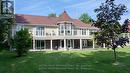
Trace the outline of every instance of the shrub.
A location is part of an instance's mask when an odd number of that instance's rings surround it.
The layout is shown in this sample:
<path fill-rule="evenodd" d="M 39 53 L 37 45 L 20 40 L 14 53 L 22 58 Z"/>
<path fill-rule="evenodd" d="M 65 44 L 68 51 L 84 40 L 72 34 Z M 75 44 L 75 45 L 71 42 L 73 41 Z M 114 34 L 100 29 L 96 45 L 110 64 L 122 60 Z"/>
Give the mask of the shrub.
<path fill-rule="evenodd" d="M 28 53 L 28 51 L 31 47 L 32 42 L 32 38 L 31 38 L 29 33 L 28 30 L 29 29 L 21 29 L 20 31 L 16 32 L 16 35 L 14 37 L 14 47 L 16 48 L 16 52 L 18 56 L 19 57 Z"/>

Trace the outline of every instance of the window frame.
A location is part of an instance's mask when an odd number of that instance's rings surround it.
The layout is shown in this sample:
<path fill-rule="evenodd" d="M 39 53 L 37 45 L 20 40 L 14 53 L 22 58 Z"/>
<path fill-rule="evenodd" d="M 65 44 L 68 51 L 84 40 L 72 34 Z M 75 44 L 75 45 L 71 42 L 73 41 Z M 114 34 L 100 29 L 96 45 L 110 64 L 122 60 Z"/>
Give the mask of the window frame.
<path fill-rule="evenodd" d="M 44 27 L 36 27 L 36 36 L 44 36 Z"/>

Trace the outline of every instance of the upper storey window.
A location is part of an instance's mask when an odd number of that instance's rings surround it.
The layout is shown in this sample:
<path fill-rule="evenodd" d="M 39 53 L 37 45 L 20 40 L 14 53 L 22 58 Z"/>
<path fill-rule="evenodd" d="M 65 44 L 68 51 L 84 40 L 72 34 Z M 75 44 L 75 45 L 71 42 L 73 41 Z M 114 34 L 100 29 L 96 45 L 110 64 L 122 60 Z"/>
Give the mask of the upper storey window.
<path fill-rule="evenodd" d="M 74 35 L 77 35 L 77 30 L 79 30 L 75 28 L 74 31 Z"/>
<path fill-rule="evenodd" d="M 17 25 L 16 27 L 16 31 L 21 31 L 19 30 L 24 29 L 24 26 L 21 25 Z"/>
<path fill-rule="evenodd" d="M 86 35 L 86 29 L 82 29 L 82 35 Z"/>
<path fill-rule="evenodd" d="M 60 24 L 59 27 L 59 33 L 60 35 L 64 35 L 64 32 L 65 28 L 64 24 Z"/>
<path fill-rule="evenodd" d="M 39 36 L 43 36 L 44 34 L 44 27 L 37 27 L 36 30 L 36 35 Z"/>
<path fill-rule="evenodd" d="M 90 31 L 90 35 L 94 35 L 95 32 L 98 32 L 96 30 L 92 29 Z"/>
<path fill-rule="evenodd" d="M 67 35 L 71 35 L 72 33 L 72 25 L 68 24 L 66 24 L 65 34 Z"/>
<path fill-rule="evenodd" d="M 59 35 L 72 35 L 72 24 L 60 24 L 59 27 Z"/>

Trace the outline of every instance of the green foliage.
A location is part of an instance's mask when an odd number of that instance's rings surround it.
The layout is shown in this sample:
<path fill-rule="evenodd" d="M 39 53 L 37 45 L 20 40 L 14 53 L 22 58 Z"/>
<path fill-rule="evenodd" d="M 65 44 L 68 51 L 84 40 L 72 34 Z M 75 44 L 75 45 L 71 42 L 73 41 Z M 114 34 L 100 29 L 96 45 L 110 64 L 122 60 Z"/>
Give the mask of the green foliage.
<path fill-rule="evenodd" d="M 81 16 L 79 18 L 82 22 L 87 23 L 91 23 L 92 22 L 92 18 L 86 13 L 85 13 L 81 14 Z"/>
<path fill-rule="evenodd" d="M 122 24 L 122 30 L 121 28 L 122 32 L 123 33 L 128 33 L 129 31 L 128 25 L 129 25 L 130 20 L 128 19 L 127 18 L 124 22 L 123 26 Z"/>
<path fill-rule="evenodd" d="M 32 41 L 32 39 L 28 31 L 28 29 L 21 29 L 20 31 L 16 32 L 16 34 L 14 38 L 14 47 L 16 48 L 16 52 L 18 56 L 23 56 L 21 55 L 27 54 L 28 51 L 31 47 Z"/>
<path fill-rule="evenodd" d="M 10 48 L 8 46 L 12 45 L 11 44 L 10 40 L 11 38 L 11 32 L 12 26 L 14 23 L 14 19 L 12 18 L 0 18 L 0 47 L 6 48 Z"/>
<path fill-rule="evenodd" d="M 108 46 L 105 47 L 112 48 L 114 50 L 115 60 L 116 58 L 116 54 L 115 49 L 119 46 L 123 47 L 128 41 L 128 40 L 129 39 L 120 37 L 121 33 L 125 32 L 124 31 L 122 28 L 124 27 L 118 22 L 121 20 L 121 16 L 126 12 L 127 12 L 127 9 L 125 5 L 121 4 L 118 5 L 114 4 L 114 0 L 108 0 L 104 3 L 102 3 L 102 4 L 99 8 L 95 9 L 95 11 L 97 14 L 97 19 L 94 23 L 94 26 L 99 28 L 101 30 L 97 33 L 96 34 L 96 39 L 98 44 L 101 45 L 104 43 Z"/>
<path fill-rule="evenodd" d="M 56 14 L 57 13 L 52 13 L 47 16 L 51 17 L 57 17 Z"/>

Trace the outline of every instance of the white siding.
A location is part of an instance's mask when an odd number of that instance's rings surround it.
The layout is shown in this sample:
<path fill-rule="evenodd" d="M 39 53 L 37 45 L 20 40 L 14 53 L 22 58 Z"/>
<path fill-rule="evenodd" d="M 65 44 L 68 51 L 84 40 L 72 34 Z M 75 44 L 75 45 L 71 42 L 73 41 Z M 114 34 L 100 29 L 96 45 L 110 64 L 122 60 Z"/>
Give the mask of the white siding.
<path fill-rule="evenodd" d="M 52 38 L 54 37 L 52 36 L 60 37 L 59 32 L 59 27 L 57 26 L 42 26 L 40 27 L 44 27 L 44 35 L 43 37 L 47 36 L 45 37 L 49 37 L 48 36 Z M 22 26 L 18 25 L 17 26 L 13 28 L 12 33 L 13 31 L 13 34 L 18 30 L 22 28 L 28 28 L 30 33 L 33 35 L 31 36 L 37 37 L 36 34 L 36 28 L 41 26 L 26 26 L 28 25 L 24 26 L 26 25 L 20 25 Z M 85 36 L 83 37 L 87 36 L 87 37 L 91 36 L 90 33 L 90 31 L 93 29 L 89 30 L 91 29 L 85 29 L 86 31 L 86 35 L 82 35 L 82 29 L 80 28 L 76 28 L 77 34 L 78 35 L 72 35 L 71 37 L 75 36 L 76 37 L 77 36 L 78 37 L 82 36 L 80 37 Z M 66 36 L 65 36 L 63 37 L 68 37 Z M 43 36 L 39 36 L 41 37 Z M 74 34 L 74 31 L 73 32 Z"/>

